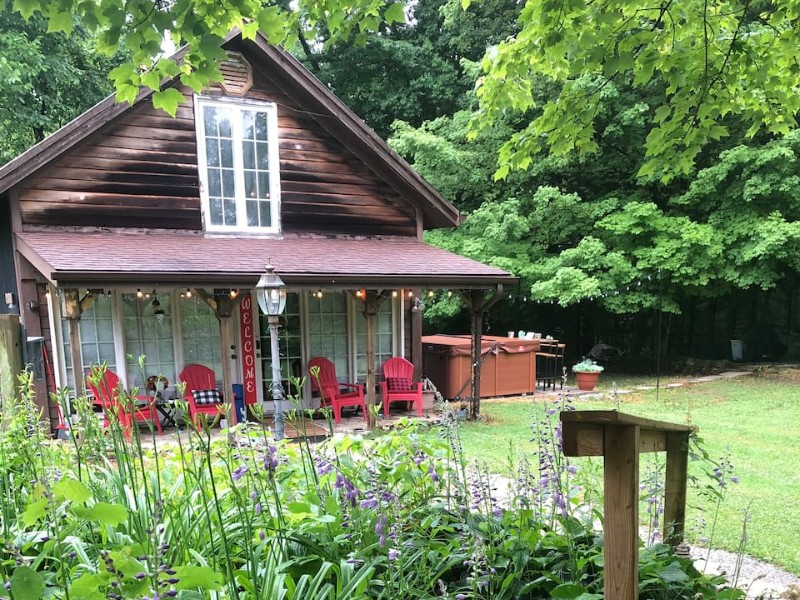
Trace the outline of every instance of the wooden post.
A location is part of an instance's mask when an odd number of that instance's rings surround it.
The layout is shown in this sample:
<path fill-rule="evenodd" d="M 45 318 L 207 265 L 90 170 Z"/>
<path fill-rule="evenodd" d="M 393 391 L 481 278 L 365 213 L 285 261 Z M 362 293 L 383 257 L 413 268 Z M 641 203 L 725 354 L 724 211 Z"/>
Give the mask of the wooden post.
<path fill-rule="evenodd" d="M 480 416 L 481 363 L 482 333 L 483 310 L 478 311 L 473 311 L 471 318 L 471 392 L 469 416 L 473 420 L 477 420 Z M 473 291 L 473 300 L 478 294 L 482 294 L 481 292 Z M 473 302 L 474 307 L 478 302 Z"/>
<path fill-rule="evenodd" d="M 414 381 L 422 381 L 423 369 L 422 333 L 422 319 L 423 317 L 422 310 L 416 310 L 412 309 L 410 312 L 411 338 L 411 354 L 410 359 L 414 367 Z M 423 290 L 414 288 L 413 293 L 416 298 L 422 299 L 421 295 Z M 412 300 L 411 306 L 413 307 L 415 300 Z"/>
<path fill-rule="evenodd" d="M 76 396 L 85 396 L 84 366 L 82 360 L 82 354 L 79 324 L 83 312 L 89 308 L 95 299 L 95 293 L 90 289 L 82 299 L 78 289 L 64 289 L 62 301 L 62 315 L 68 322 L 70 342 L 70 348 L 75 392 Z"/>
<path fill-rule="evenodd" d="M 366 400 L 367 410 L 367 424 L 369 429 L 373 429 L 376 425 L 375 418 L 371 411 L 376 402 L 376 383 L 375 360 L 375 322 L 380 305 L 384 298 L 383 293 L 373 290 L 367 290 L 364 297 L 363 314 L 366 320 L 366 355 L 367 369 L 366 388 L 367 396 Z"/>
<path fill-rule="evenodd" d="M 620 426 L 611 431 L 606 430 L 604 437 L 605 448 L 604 457 L 605 476 L 604 483 L 604 498 L 605 580 L 604 597 L 617 600 L 636 600 L 638 596 L 638 520 L 639 514 L 638 491 L 639 469 L 639 428 L 635 426 Z"/>
<path fill-rule="evenodd" d="M 226 401 L 226 418 L 231 426 L 237 424 L 237 417 L 235 407 L 235 398 L 233 397 L 232 378 L 230 364 L 231 330 L 231 317 L 219 317 L 220 338 L 220 342 L 222 350 L 222 368 L 223 396 Z"/>
<path fill-rule="evenodd" d="M 461 293 L 471 311 L 471 372 L 470 379 L 471 383 L 470 414 L 470 419 L 477 420 L 480 416 L 481 345 L 483 314 L 498 301 L 503 297 L 503 286 L 499 284 L 488 298 L 485 291 L 480 289 L 471 290 L 467 293 Z"/>
<path fill-rule="evenodd" d="M 667 451 L 667 468 L 665 484 L 665 506 L 664 539 L 675 546 L 682 541 L 684 528 L 689 435 L 695 431 L 695 427 L 641 418 L 613 411 L 566 411 L 561 413 L 563 449 L 565 456 L 604 456 L 605 589 L 603 597 L 616 600 L 635 600 L 638 596 L 638 489 L 639 453 Z"/>
<path fill-rule="evenodd" d="M 13 314 L 0 314 L 0 400 L 15 396 L 17 385 L 17 376 L 22 369 L 21 331 L 19 317 Z"/>
<path fill-rule="evenodd" d="M 215 289 L 213 294 L 201 288 L 194 289 L 199 297 L 213 310 L 219 322 L 222 366 L 223 396 L 225 403 L 226 419 L 230 425 L 235 425 L 237 421 L 232 385 L 232 375 L 230 365 L 231 339 L 231 318 L 234 308 L 243 299 L 243 294 L 239 294 L 233 299 L 229 289 Z"/>
<path fill-rule="evenodd" d="M 669 433 L 666 438 L 667 454 L 665 482 L 664 533 L 664 541 L 672 546 L 676 546 L 682 542 L 685 528 L 686 485 L 688 470 L 688 436 L 678 433 Z"/>

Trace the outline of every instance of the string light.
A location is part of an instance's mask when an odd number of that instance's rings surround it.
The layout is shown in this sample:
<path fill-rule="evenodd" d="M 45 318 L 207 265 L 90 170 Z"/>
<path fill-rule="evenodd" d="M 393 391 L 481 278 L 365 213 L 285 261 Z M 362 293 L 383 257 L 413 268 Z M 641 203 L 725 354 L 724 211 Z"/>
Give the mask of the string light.
<path fill-rule="evenodd" d="M 356 297 L 361 298 L 363 297 L 363 293 L 362 290 L 357 290 L 355 293 Z"/>
<path fill-rule="evenodd" d="M 187 298 L 191 298 L 192 296 L 192 292 L 190 288 L 187 288 L 186 295 Z"/>
<path fill-rule="evenodd" d="M 393 290 L 392 293 L 392 297 L 395 298 L 398 296 L 398 292 L 395 290 Z"/>
<path fill-rule="evenodd" d="M 411 298 L 415 297 L 414 296 L 413 291 L 409 291 L 408 293 L 408 297 Z"/>
<path fill-rule="evenodd" d="M 435 297 L 434 296 L 434 291 L 432 290 L 431 289 L 428 293 L 428 297 L 431 298 Z"/>
<path fill-rule="evenodd" d="M 451 298 L 453 294 L 453 292 L 452 291 L 448 291 L 447 296 L 449 298 Z"/>
<path fill-rule="evenodd" d="M 142 293 L 141 289 L 137 289 L 136 295 L 138 299 L 143 297 L 143 291 Z"/>
<path fill-rule="evenodd" d="M 230 295 L 231 299 L 235 299 L 238 295 L 239 294 L 239 290 L 237 289 L 231 289 L 230 291 Z"/>

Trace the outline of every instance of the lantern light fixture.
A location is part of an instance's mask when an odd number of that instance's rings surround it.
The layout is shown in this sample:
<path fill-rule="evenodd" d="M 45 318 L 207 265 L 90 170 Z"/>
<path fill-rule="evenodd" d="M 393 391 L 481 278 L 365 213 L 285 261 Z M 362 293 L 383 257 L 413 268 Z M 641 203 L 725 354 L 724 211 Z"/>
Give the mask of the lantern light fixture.
<path fill-rule="evenodd" d="M 286 301 L 286 286 L 280 277 L 274 272 L 274 268 L 271 264 L 267 264 L 266 271 L 261 277 L 256 286 L 256 295 L 261 312 L 268 316 L 278 316 L 284 312 Z"/>

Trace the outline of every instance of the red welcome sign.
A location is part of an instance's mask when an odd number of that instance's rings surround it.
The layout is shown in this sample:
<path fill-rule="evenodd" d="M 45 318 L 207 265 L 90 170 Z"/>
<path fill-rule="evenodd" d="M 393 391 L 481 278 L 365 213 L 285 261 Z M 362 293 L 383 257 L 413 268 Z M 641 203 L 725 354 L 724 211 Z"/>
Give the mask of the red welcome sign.
<path fill-rule="evenodd" d="M 248 292 L 243 298 L 240 307 L 240 319 L 242 350 L 243 380 L 244 400 L 246 404 L 255 404 L 257 399 L 256 354 L 254 321 L 252 297 Z"/>

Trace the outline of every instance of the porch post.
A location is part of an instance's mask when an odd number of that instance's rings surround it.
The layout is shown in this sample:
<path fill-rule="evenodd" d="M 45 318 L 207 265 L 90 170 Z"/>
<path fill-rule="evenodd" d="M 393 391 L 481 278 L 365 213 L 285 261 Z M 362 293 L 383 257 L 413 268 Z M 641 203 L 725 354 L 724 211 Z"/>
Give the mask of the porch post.
<path fill-rule="evenodd" d="M 365 292 L 363 311 L 363 315 L 366 320 L 366 348 L 367 376 L 366 380 L 367 396 L 366 402 L 367 408 L 367 423 L 369 429 L 373 429 L 376 425 L 375 418 L 372 412 L 372 408 L 375 404 L 376 400 L 375 346 L 375 320 L 381 303 L 385 297 L 382 292 L 370 290 Z"/>
<path fill-rule="evenodd" d="M 480 416 L 480 394 L 481 366 L 480 360 L 481 356 L 483 309 L 477 309 L 482 303 L 483 292 L 479 290 L 472 290 L 470 303 L 473 308 L 471 316 L 471 380 L 470 419 L 477 420 Z"/>
<path fill-rule="evenodd" d="M 422 381 L 423 359 L 422 343 L 421 339 L 422 335 L 422 322 L 423 314 L 422 310 L 410 310 L 411 328 L 411 354 L 410 359 L 414 366 L 414 381 Z M 413 290 L 414 296 L 423 300 L 421 296 L 422 290 L 417 288 Z"/>
<path fill-rule="evenodd" d="M 226 400 L 226 418 L 231 426 L 237 424 L 237 417 L 235 407 L 235 400 L 233 396 L 232 379 L 230 364 L 231 332 L 231 320 L 230 315 L 219 318 L 220 336 L 220 342 L 222 349 L 222 366 L 223 396 Z"/>
<path fill-rule="evenodd" d="M 483 314 L 503 296 L 503 285 L 499 283 L 491 295 L 487 297 L 484 290 L 476 289 L 462 294 L 471 311 L 471 384 L 470 419 L 475 420 L 480 417 L 480 381 L 482 326 Z"/>
<path fill-rule="evenodd" d="M 232 348 L 231 323 L 231 318 L 235 305 L 244 297 L 241 293 L 233 299 L 229 290 L 223 290 L 215 289 L 212 296 L 206 290 L 197 288 L 195 291 L 214 312 L 219 322 L 222 367 L 223 395 L 225 405 L 226 419 L 230 425 L 235 425 L 237 421 L 233 396 L 232 379 L 230 364 L 230 352 Z"/>
<path fill-rule="evenodd" d="M 82 360 L 81 343 L 79 325 L 82 313 L 90 307 L 95 298 L 93 291 L 89 290 L 82 300 L 78 289 L 63 289 L 62 311 L 63 317 L 68 320 L 70 343 L 70 349 L 76 397 L 85 395 L 84 366 Z"/>

